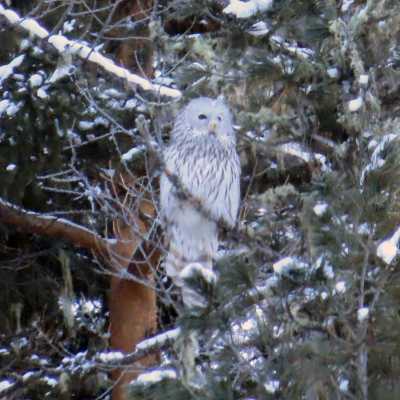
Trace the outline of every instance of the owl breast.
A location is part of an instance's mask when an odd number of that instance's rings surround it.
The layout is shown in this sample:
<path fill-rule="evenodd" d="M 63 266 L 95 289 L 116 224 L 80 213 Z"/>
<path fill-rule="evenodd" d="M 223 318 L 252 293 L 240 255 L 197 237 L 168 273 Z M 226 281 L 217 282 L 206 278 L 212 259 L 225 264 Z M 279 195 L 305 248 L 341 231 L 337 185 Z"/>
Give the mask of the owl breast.
<path fill-rule="evenodd" d="M 216 140 L 204 140 L 200 139 L 172 145 L 168 147 L 165 157 L 167 170 L 178 177 L 183 186 L 195 199 L 200 201 L 201 206 L 212 218 L 215 222 L 223 218 L 228 225 L 233 225 L 236 217 L 238 202 L 238 198 L 232 201 L 232 192 L 238 184 L 238 158 L 234 146 L 231 150 L 222 145 Z M 170 183 L 168 192 L 169 197 L 174 197 L 174 199 L 170 199 L 169 203 L 176 202 L 178 197 L 175 189 Z M 185 200 L 179 200 L 176 206 L 183 207 Z M 237 197 L 240 196 L 237 189 Z"/>

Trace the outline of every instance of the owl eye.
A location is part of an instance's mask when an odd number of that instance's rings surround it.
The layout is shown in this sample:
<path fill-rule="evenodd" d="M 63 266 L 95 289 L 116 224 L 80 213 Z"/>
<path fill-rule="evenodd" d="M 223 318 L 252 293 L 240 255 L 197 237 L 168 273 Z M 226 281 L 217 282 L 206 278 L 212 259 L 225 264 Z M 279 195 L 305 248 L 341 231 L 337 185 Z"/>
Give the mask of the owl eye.
<path fill-rule="evenodd" d="M 207 116 L 205 114 L 202 114 L 198 115 L 198 117 L 199 120 L 203 120 L 207 119 Z"/>
<path fill-rule="evenodd" d="M 222 116 L 219 116 L 217 117 L 218 121 L 222 121 Z"/>

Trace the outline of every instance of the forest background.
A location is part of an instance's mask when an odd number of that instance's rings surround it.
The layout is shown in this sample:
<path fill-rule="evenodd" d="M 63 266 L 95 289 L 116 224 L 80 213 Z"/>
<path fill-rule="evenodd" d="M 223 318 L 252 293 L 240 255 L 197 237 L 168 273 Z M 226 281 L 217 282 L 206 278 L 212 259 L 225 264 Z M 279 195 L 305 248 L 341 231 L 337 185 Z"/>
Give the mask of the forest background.
<path fill-rule="evenodd" d="M 400 69 L 400 3 L 396 0 L 216 0 L 212 1 L 90 0 L 5 0 L 0 8 L 0 399 L 106 399 L 122 399 L 124 385 L 129 382 L 129 399 L 400 399 L 399 310 L 400 297 L 397 246 L 400 235 L 399 191 Z M 159 264 L 165 251 L 158 219 L 158 178 L 162 169 L 161 148 L 167 142 L 175 114 L 191 97 L 223 95 L 234 115 L 242 168 L 242 203 L 238 227 L 225 232 L 216 269 L 219 279 L 215 285 L 200 275 L 191 277 L 187 283 L 208 297 L 208 309 L 177 311 L 179 300 Z"/>

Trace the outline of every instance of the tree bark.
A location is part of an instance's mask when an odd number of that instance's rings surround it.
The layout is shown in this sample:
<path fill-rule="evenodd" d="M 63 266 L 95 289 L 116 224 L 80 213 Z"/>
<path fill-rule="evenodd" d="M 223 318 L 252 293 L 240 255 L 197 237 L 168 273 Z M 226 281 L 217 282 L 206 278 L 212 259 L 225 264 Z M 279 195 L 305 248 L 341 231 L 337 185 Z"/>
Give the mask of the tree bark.
<path fill-rule="evenodd" d="M 153 270 L 157 266 L 160 254 L 156 251 L 151 252 L 149 248 L 144 248 L 145 253 L 150 255 L 146 261 L 140 264 L 131 262 L 138 247 L 138 234 L 132 230 L 130 226 L 118 219 L 114 224 L 114 233 L 119 239 L 114 250 L 117 257 L 113 257 L 112 266 L 117 271 L 124 269 L 131 275 L 132 279 L 126 279 L 116 275 L 111 278 L 111 285 L 109 301 L 110 317 L 110 344 L 113 350 L 129 353 L 135 350 L 136 345 L 146 337 L 154 334 L 157 330 L 157 308 L 155 291 L 151 286 L 154 282 Z M 115 384 L 112 395 L 112 400 L 124 400 L 127 384 L 138 375 L 144 367 L 155 364 L 158 359 L 158 355 L 150 355 L 145 357 L 131 367 L 119 368 L 113 371 L 112 376 Z M 137 225 L 141 235 L 145 235 L 150 227 L 139 219 Z M 146 281 L 148 285 L 135 281 L 135 277 Z"/>

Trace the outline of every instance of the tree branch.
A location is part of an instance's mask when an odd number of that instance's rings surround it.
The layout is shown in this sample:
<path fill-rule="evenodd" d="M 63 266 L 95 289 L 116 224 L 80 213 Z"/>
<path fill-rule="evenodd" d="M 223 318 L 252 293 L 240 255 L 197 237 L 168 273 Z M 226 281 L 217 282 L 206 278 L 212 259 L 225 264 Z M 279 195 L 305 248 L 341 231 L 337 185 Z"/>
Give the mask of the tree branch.
<path fill-rule="evenodd" d="M 52 35 L 36 21 L 30 18 L 21 18 L 17 13 L 12 10 L 4 8 L 0 3 L 0 13 L 11 25 L 20 27 L 26 31 L 31 35 L 40 39 L 45 40 L 50 44 L 61 54 L 67 51 L 71 54 L 75 54 L 86 61 L 89 61 L 101 67 L 107 72 L 125 80 L 129 83 L 140 87 L 146 91 L 151 91 L 163 96 L 175 98 L 179 98 L 182 94 L 179 90 L 156 84 L 148 80 L 130 72 L 128 70 L 117 65 L 111 59 L 104 56 L 88 46 L 82 43 L 68 39 L 62 35 Z"/>
<path fill-rule="evenodd" d="M 152 353 L 157 352 L 170 346 L 174 343 L 181 332 L 180 328 L 175 328 L 165 332 L 159 333 L 150 338 L 144 340 L 137 344 L 135 349 L 133 352 L 126 354 L 119 352 L 110 352 L 100 353 L 97 357 L 98 362 L 103 366 L 109 368 L 131 365 Z"/>
<path fill-rule="evenodd" d="M 103 255 L 108 254 L 112 246 L 107 240 L 88 229 L 65 219 L 44 215 L 23 209 L 0 198 L 0 222 L 13 225 L 26 232 L 58 238 L 66 240 L 76 246 L 95 251 Z"/>

